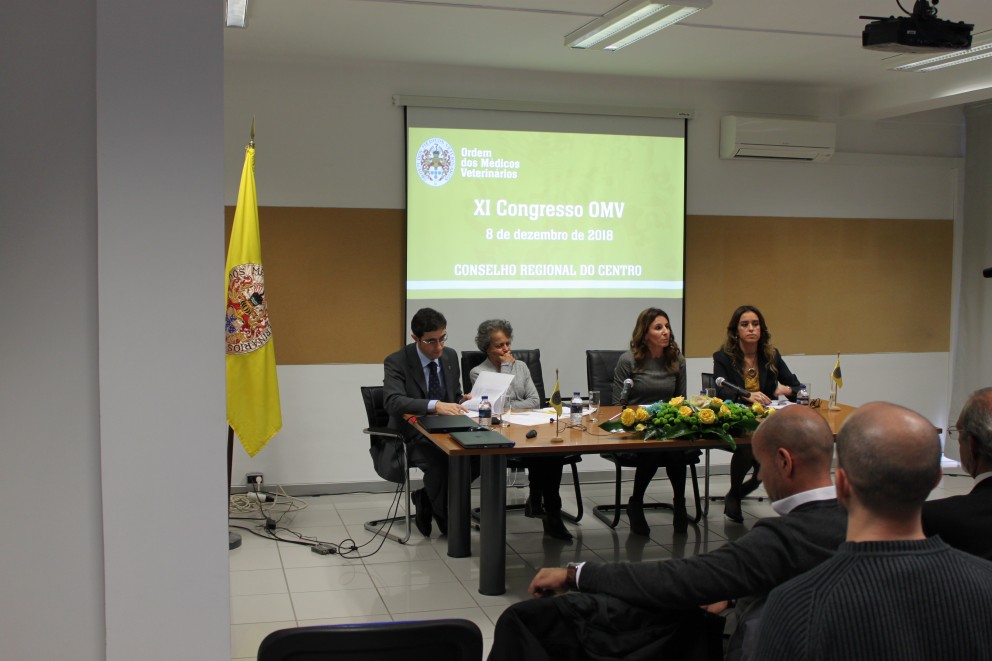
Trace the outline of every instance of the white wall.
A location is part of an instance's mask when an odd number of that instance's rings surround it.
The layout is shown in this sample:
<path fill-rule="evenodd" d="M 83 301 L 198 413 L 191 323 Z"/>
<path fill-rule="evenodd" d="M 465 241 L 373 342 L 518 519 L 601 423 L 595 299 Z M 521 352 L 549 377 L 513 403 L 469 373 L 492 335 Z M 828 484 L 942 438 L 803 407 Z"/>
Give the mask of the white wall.
<path fill-rule="evenodd" d="M 516 99 L 694 109 L 696 117 L 689 122 L 688 214 L 713 214 L 917 219 L 952 218 L 957 214 L 961 139 L 961 113 L 949 111 L 879 122 L 837 119 L 839 101 L 830 90 L 671 82 L 641 79 L 345 61 L 313 65 L 227 62 L 225 74 L 225 188 L 227 204 L 235 202 L 242 149 L 252 114 L 257 118 L 258 165 L 256 171 L 260 205 L 405 208 L 403 111 L 390 103 L 393 94 Z M 233 475 L 238 483 L 249 469 L 264 472 L 267 483 L 312 484 L 376 481 L 361 430 L 366 424 L 357 386 L 381 383 L 381 365 L 280 366 L 284 429 L 254 460 L 236 451 Z M 838 121 L 840 153 L 828 164 L 730 162 L 717 159 L 719 117 L 732 112 L 816 116 Z M 883 354 L 843 357 L 845 384 L 840 400 L 854 404 L 884 398 L 911 406 L 946 427 L 949 373 L 948 353 L 930 354 Z M 835 356 L 787 356 L 793 370 L 814 382 L 814 396 L 826 394 L 826 380 Z M 689 384 L 696 385 L 709 360 L 689 360 Z M 846 332 L 857 332 L 858 320 L 838 320 Z M 606 467 L 592 458 L 581 464 L 585 471 Z"/>
<path fill-rule="evenodd" d="M 5 660 L 66 659 L 115 661 L 230 658 L 223 346 L 221 322 L 223 259 L 222 54 L 222 6 L 191 0 L 153 4 L 108 0 L 42 1 L 10 4 L 0 25 L 0 123 L 3 147 L 0 175 L 0 271 L 4 292 L 4 340 L 0 345 L 0 491 L 9 518 L 0 545 L 5 570 L 0 573 L 0 654 Z"/>
<path fill-rule="evenodd" d="M 20 3 L 7 7 L 0 28 L 0 61 L 5 62 L 0 82 L 0 128 L 4 152 L 0 160 L 0 279 L 4 284 L 3 340 L 0 344 L 0 497 L 7 506 L 6 530 L 0 537 L 0 553 L 5 567 L 0 572 L 0 636 L 5 660 L 72 659 L 95 661 L 104 657 L 104 592 L 101 506 L 96 294 L 97 222 L 95 169 L 95 122 L 94 1 L 55 7 L 56 3 Z"/>

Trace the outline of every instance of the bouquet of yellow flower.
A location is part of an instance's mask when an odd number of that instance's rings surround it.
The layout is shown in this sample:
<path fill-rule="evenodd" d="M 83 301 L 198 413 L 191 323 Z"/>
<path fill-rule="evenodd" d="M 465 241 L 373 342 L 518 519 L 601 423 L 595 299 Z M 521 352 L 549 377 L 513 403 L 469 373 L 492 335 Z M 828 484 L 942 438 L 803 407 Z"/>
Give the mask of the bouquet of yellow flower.
<path fill-rule="evenodd" d="M 733 450 L 737 447 L 733 437 L 755 430 L 761 420 L 772 411 L 756 404 L 749 407 L 715 398 L 695 396 L 691 398 L 677 397 L 667 402 L 660 402 L 644 407 L 632 407 L 624 410 L 619 419 L 605 422 L 599 427 L 607 431 L 622 430 L 632 432 L 641 432 L 644 440 L 681 438 L 691 440 L 708 437 L 718 438 L 726 442 Z"/>

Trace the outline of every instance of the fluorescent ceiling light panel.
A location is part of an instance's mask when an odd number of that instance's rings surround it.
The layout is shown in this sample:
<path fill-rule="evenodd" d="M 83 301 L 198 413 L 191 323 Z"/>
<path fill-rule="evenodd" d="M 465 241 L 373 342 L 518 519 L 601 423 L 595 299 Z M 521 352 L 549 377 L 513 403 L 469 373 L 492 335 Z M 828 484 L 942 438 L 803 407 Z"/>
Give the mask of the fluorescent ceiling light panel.
<path fill-rule="evenodd" d="M 973 37 L 971 48 L 937 55 L 926 56 L 921 54 L 897 56 L 884 60 L 886 67 L 896 71 L 923 72 L 933 71 L 986 58 L 992 56 L 992 30 Z"/>
<path fill-rule="evenodd" d="M 247 28 L 247 0 L 227 0 L 226 6 L 225 26 L 231 28 Z"/>
<path fill-rule="evenodd" d="M 711 5 L 711 0 L 679 0 L 674 3 L 649 0 L 628 0 L 598 19 L 593 21 L 565 37 L 565 45 L 574 48 L 614 51 L 629 45 L 679 21 Z"/>

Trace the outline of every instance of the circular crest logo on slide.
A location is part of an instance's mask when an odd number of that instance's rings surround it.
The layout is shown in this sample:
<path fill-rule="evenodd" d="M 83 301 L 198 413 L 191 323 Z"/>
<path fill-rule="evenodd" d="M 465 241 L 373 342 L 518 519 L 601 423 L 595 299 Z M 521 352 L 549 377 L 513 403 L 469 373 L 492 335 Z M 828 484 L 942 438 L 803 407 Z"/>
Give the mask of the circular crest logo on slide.
<path fill-rule="evenodd" d="M 440 138 L 428 138 L 420 147 L 416 155 L 416 168 L 421 180 L 431 186 L 441 186 L 447 183 L 454 174 L 456 161 L 454 151 L 450 144 Z"/>
<path fill-rule="evenodd" d="M 264 284 L 264 271 L 261 264 L 246 263 L 235 266 L 230 270 L 226 310 L 226 353 L 232 355 L 251 353 L 265 345 L 271 337 L 272 333 L 265 301 Z"/>

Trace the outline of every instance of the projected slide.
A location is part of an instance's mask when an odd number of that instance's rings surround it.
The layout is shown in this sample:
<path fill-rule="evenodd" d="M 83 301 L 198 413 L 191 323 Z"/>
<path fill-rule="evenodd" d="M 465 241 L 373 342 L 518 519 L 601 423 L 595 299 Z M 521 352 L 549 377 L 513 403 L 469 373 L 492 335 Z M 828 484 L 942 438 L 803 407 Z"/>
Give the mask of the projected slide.
<path fill-rule="evenodd" d="M 593 134 L 424 128 L 410 127 L 408 137 L 407 299 L 450 299 L 492 295 L 501 298 L 682 298 L 683 288 L 684 175 L 684 138 Z"/>

